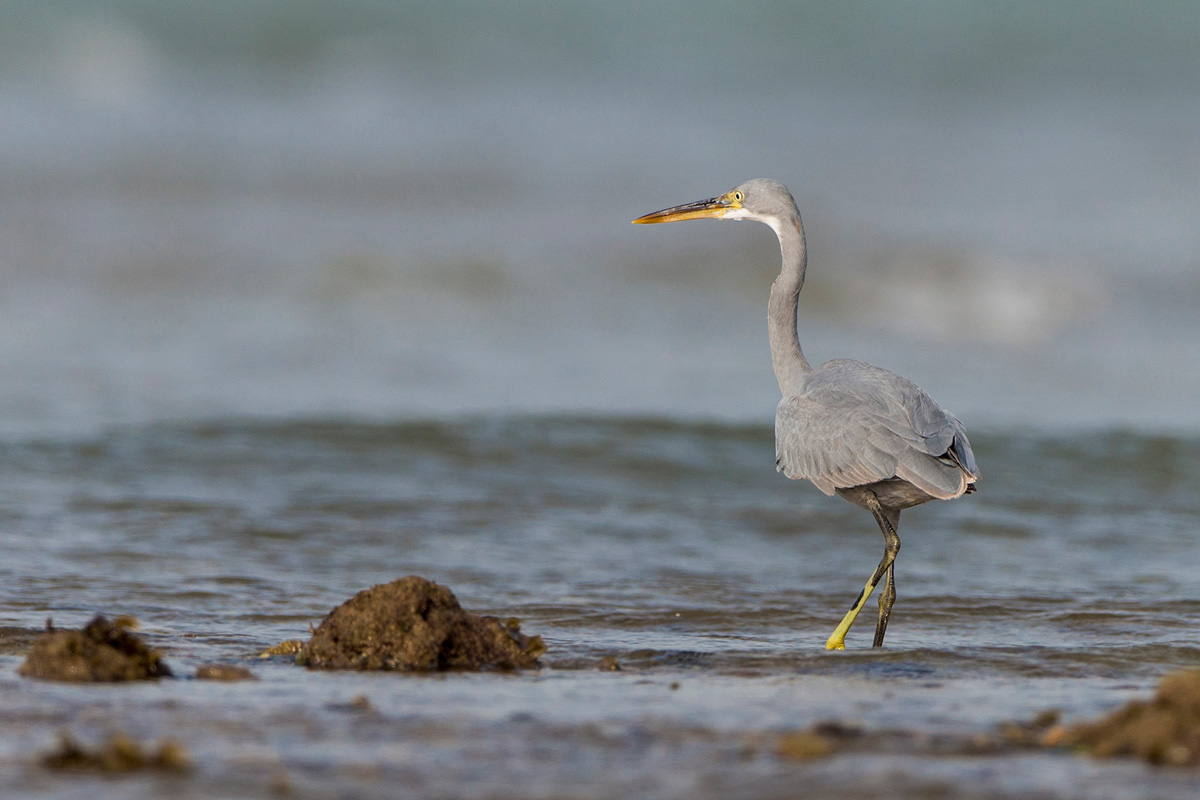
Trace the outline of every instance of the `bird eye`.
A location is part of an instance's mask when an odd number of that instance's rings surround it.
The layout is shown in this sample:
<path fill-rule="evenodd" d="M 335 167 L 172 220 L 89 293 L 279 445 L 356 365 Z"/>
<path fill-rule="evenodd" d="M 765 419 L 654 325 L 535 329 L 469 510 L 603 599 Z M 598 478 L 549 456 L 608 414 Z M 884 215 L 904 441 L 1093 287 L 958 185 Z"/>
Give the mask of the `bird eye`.
<path fill-rule="evenodd" d="M 741 203 L 745 197 L 741 191 L 735 191 L 733 194 L 733 198 L 735 202 Z"/>

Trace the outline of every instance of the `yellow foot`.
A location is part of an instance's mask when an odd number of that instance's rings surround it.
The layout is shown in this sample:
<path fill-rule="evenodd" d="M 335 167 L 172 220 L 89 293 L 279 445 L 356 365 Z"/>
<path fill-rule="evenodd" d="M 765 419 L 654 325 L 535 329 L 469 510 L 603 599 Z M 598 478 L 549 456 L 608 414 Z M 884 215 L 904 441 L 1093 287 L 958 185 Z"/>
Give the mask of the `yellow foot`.
<path fill-rule="evenodd" d="M 875 588 L 875 580 L 869 580 L 853 606 L 846 614 L 828 639 L 825 646 L 827 650 L 845 650 L 844 638 L 859 613 Z"/>

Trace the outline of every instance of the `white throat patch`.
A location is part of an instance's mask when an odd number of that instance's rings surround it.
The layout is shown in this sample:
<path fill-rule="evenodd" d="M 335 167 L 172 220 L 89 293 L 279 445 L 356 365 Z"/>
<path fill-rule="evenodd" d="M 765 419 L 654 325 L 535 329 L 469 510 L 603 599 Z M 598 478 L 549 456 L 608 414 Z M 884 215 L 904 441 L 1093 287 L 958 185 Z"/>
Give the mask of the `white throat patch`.
<path fill-rule="evenodd" d="M 757 215 L 744 208 L 727 209 L 722 218 L 726 220 L 748 220 L 761 222 L 768 225 L 775 233 L 778 237 L 781 233 L 781 222 L 778 218 L 773 216 Z"/>

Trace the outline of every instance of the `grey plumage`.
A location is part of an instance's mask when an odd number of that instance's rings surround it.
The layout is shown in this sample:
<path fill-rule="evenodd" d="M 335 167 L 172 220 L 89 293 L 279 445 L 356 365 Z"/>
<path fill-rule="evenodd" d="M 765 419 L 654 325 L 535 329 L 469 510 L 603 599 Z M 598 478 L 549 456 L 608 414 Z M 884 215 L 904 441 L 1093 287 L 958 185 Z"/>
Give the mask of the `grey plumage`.
<path fill-rule="evenodd" d="M 825 644 L 830 649 L 843 649 L 845 634 L 878 582 L 886 576 L 874 644 L 881 647 L 894 597 L 894 559 L 901 543 L 896 532 L 901 510 L 935 499 L 951 499 L 973 492 L 980 475 L 963 425 L 914 383 L 891 372 L 856 360 L 836 359 L 811 368 L 800 347 L 796 326 L 797 303 L 807 267 L 807 251 L 802 221 L 790 192 L 778 181 L 755 178 L 713 199 L 673 207 L 638 218 L 635 223 L 667 222 L 693 218 L 746 219 L 767 223 L 780 239 L 782 269 L 772 288 L 767 312 L 773 366 L 782 395 L 776 414 L 776 468 L 790 478 L 809 480 L 828 496 L 835 493 L 873 513 L 885 538 L 885 554 L 857 601 Z"/>
<path fill-rule="evenodd" d="M 806 374 L 800 393 L 784 397 L 778 405 L 776 420 L 777 469 L 792 479 L 808 479 L 828 496 L 841 489 L 897 478 L 907 481 L 933 499 L 950 499 L 963 494 L 979 475 L 963 426 L 914 383 L 889 371 L 855 360 L 837 359 L 823 364 Z"/>

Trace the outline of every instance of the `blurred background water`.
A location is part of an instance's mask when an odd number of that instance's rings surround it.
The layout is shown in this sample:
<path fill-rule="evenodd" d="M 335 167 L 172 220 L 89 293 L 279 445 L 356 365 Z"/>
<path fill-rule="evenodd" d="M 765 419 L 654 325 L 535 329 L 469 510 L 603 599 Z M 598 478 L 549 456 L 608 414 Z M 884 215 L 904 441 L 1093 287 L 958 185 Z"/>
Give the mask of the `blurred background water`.
<path fill-rule="evenodd" d="M 0 420 L 11 430 L 75 429 L 167 418 L 340 415 L 389 418 L 500 410 L 628 412 L 739 420 L 763 419 L 775 401 L 762 318 L 777 251 L 766 227 L 697 225 L 648 230 L 627 225 L 636 214 L 718 193 L 751 176 L 776 177 L 792 187 L 808 225 L 812 269 L 801 307 L 801 337 L 813 358 L 859 357 L 909 375 L 973 425 L 1196 427 L 1200 424 L 1198 330 L 1200 203 L 1198 10 L 1186 5 L 915 3 L 397 3 L 374 0 L 202 4 L 108 0 L 103 2 L 5 5 L 0 55 Z"/>
<path fill-rule="evenodd" d="M 277 769 L 305 777 L 313 796 L 348 790 L 381 797 L 400 780 L 417 796 L 735 796 L 842 795 L 848 785 L 864 796 L 1179 796 L 1197 788 L 1192 778 L 1031 755 L 991 763 L 842 756 L 810 768 L 747 755 L 746 732 L 802 727 L 825 718 L 968 733 L 1051 706 L 1086 715 L 1148 688 L 1163 671 L 1197 663 L 1200 579 L 1193 568 L 1200 424 L 1200 5 L 1101 2 L 563 3 L 96 0 L 39 4 L 0 1 L 0 628 L 83 623 L 93 612 L 132 613 L 182 672 L 205 660 L 247 661 L 366 585 L 415 571 L 452 586 L 469 608 L 520 617 L 551 646 L 540 675 L 405 681 L 309 674 L 280 662 L 256 666 L 263 683 L 229 688 L 185 682 L 97 694 L 17 679 L 18 650 L 0 643 L 0 792 L 97 797 L 95 787 L 46 778 L 30 755 L 58 727 L 182 736 L 201 773 L 174 796 L 269 795 Z M 889 649 L 826 655 L 819 645 L 879 557 L 879 536 L 865 513 L 773 474 L 770 426 L 777 397 L 763 318 L 779 250 L 765 226 L 696 224 L 647 229 L 628 225 L 640 213 L 717 194 L 750 177 L 775 177 L 791 187 L 807 224 L 811 268 L 800 306 L 800 337 L 810 358 L 859 357 L 911 377 L 968 424 L 984 476 L 978 496 L 906 513 Z M 345 701 L 366 692 L 381 716 L 347 723 Z M 108 784 L 112 796 L 157 796 L 151 782 Z M 592 668 L 601 655 L 618 655 L 626 671 L 604 676 Z"/>

